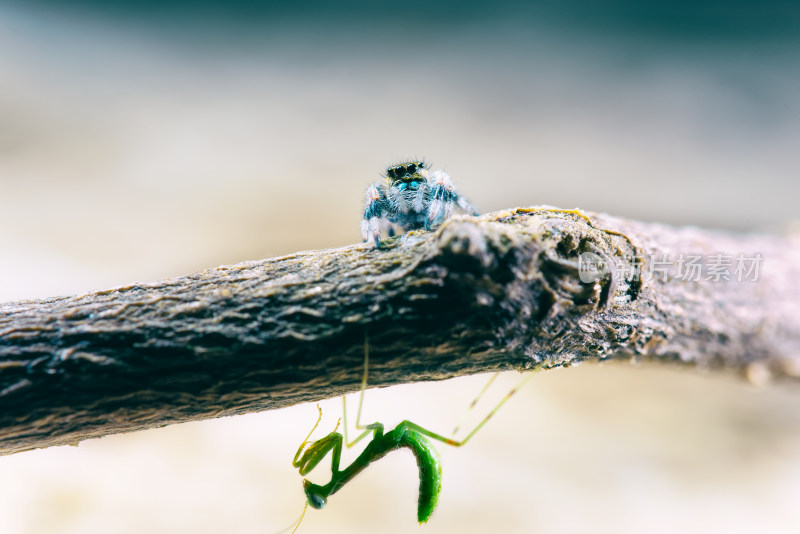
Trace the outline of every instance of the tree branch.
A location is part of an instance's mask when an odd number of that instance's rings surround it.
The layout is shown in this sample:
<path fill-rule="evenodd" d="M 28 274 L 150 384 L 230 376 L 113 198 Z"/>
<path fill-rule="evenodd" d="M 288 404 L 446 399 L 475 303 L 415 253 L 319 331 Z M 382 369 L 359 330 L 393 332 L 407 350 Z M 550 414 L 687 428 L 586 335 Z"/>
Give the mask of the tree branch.
<path fill-rule="evenodd" d="M 529 208 L 450 220 L 434 233 L 412 232 L 376 250 L 362 244 L 216 268 L 172 280 L 132 285 L 85 295 L 0 304 L 0 454 L 75 442 L 87 438 L 187 421 L 275 408 L 334 396 L 358 389 L 366 334 L 370 344 L 370 385 L 381 386 L 505 369 L 547 368 L 609 358 L 678 362 L 705 368 L 734 370 L 755 378 L 800 376 L 800 258 L 796 237 L 743 235 L 642 223 L 607 216 L 546 208 Z M 663 253 L 674 260 L 680 255 L 704 255 L 707 267 L 698 281 L 686 281 L 674 271 L 661 275 Z M 737 255 L 763 256 L 757 281 L 736 282 Z M 714 253 L 733 259 L 728 270 L 733 281 L 713 281 Z"/>

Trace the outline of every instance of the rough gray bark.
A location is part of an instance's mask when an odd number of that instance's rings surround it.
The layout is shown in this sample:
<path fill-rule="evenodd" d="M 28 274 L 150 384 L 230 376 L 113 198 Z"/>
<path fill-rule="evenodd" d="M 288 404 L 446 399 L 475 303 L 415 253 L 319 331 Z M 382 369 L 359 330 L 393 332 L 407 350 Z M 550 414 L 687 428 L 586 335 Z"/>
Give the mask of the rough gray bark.
<path fill-rule="evenodd" d="M 88 438 L 186 421 L 274 408 L 333 396 L 358 389 L 365 336 L 369 334 L 372 387 L 503 369 L 546 368 L 614 357 L 673 362 L 742 372 L 754 379 L 800 376 L 800 256 L 795 238 L 736 234 L 641 223 L 607 216 L 547 208 L 528 208 L 450 220 L 434 233 L 415 232 L 389 242 L 379 251 L 363 245 L 309 252 L 213 269 L 172 280 L 127 286 L 88 295 L 0 304 L 0 454 L 74 442 Z M 717 253 L 763 255 L 757 281 L 713 281 L 705 270 L 699 281 L 686 281 L 673 272 L 662 278 L 660 261 L 663 253 L 711 256 Z M 581 269 L 580 255 L 616 267 L 592 273 Z"/>

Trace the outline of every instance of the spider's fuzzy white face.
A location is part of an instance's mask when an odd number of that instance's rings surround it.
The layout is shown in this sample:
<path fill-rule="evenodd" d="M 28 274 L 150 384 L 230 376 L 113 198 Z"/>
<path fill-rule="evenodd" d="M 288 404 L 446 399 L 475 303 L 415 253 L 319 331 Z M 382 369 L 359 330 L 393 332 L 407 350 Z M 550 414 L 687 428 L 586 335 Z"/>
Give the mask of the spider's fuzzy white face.
<path fill-rule="evenodd" d="M 406 214 L 410 212 L 421 213 L 425 208 L 426 202 L 429 202 L 430 192 L 429 184 L 426 178 L 422 176 L 416 175 L 413 180 L 406 182 L 397 182 L 389 188 L 387 195 L 387 200 L 391 205 L 395 209 L 400 213 Z"/>
<path fill-rule="evenodd" d="M 419 214 L 423 212 L 430 198 L 430 189 L 428 180 L 429 174 L 424 161 L 413 161 L 405 162 L 389 167 L 386 171 L 387 184 L 386 199 L 394 215 L 389 215 L 389 219 L 395 221 L 408 214 Z"/>

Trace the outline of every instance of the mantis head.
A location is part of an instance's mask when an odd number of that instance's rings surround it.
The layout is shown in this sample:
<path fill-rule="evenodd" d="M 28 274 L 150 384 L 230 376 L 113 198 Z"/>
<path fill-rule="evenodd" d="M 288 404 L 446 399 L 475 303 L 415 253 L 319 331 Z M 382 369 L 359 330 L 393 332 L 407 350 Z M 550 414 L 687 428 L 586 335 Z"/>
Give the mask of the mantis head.
<path fill-rule="evenodd" d="M 315 509 L 320 509 L 324 507 L 327 502 L 327 493 L 322 486 L 311 483 L 308 479 L 303 479 L 303 485 L 308 504 Z"/>

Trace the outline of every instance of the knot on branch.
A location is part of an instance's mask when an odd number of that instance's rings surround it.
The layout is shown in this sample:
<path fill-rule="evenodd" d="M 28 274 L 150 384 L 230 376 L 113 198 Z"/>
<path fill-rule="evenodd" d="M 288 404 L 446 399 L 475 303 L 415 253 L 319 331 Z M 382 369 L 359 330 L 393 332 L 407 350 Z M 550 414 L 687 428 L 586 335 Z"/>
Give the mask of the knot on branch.
<path fill-rule="evenodd" d="M 541 337 L 549 323 L 564 324 L 565 317 L 576 318 L 604 310 L 612 305 L 630 302 L 635 296 L 631 291 L 630 280 L 626 281 L 619 275 L 621 262 L 629 262 L 636 256 L 631 245 L 624 238 L 587 225 L 587 218 L 577 211 L 520 209 L 505 215 L 494 214 L 490 220 L 483 218 L 453 218 L 439 230 L 435 242 L 436 252 L 422 268 L 435 264 L 445 269 L 444 281 L 453 299 L 461 305 L 476 307 L 475 311 L 492 318 L 497 338 L 507 344 L 512 338 L 524 344 L 533 336 Z M 589 270 L 586 264 L 588 254 L 595 258 Z"/>

